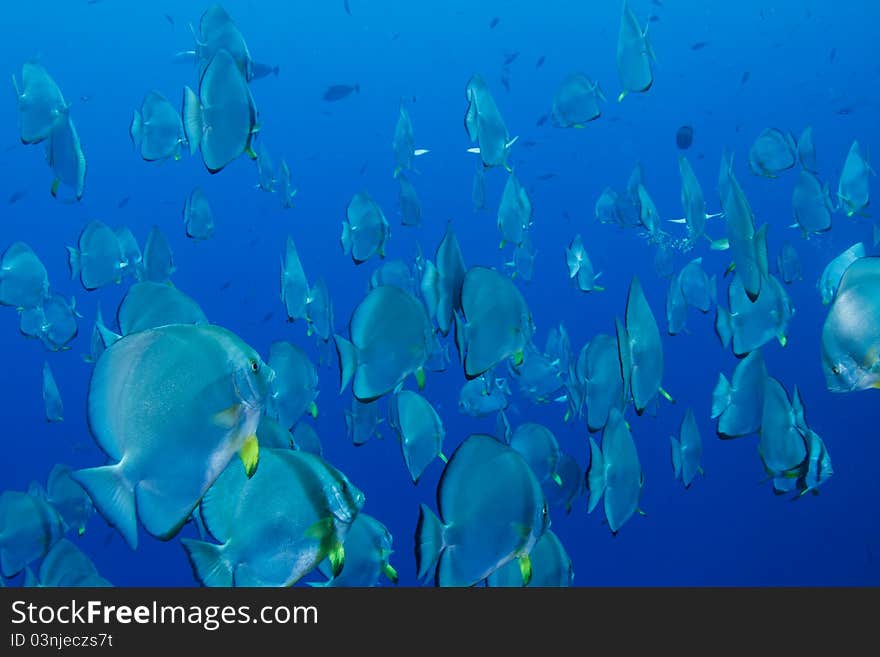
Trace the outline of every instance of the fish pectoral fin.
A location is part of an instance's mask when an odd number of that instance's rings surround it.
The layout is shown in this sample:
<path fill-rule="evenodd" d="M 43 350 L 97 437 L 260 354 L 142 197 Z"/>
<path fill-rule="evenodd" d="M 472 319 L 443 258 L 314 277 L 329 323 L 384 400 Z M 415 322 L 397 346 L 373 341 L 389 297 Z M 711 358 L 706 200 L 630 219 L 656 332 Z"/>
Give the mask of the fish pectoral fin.
<path fill-rule="evenodd" d="M 315 402 L 313 400 L 309 405 L 308 410 L 309 414 L 314 418 L 312 419 L 317 419 L 319 413 L 318 408 Z"/>
<path fill-rule="evenodd" d="M 426 382 L 426 375 L 424 369 L 420 367 L 415 373 L 416 382 L 420 391 L 424 389 Z"/>
<path fill-rule="evenodd" d="M 214 423 L 226 429 L 232 429 L 238 422 L 243 411 L 243 407 L 241 403 L 236 403 L 215 414 L 213 418 Z"/>
<path fill-rule="evenodd" d="M 239 452 L 239 456 L 244 466 L 247 477 L 250 479 L 256 472 L 259 460 L 259 447 L 256 435 L 252 434 L 245 439 L 245 440 Z"/>
<path fill-rule="evenodd" d="M 557 486 L 562 487 L 563 485 L 563 481 L 559 474 L 554 472 L 551 478 L 555 483 Z"/>

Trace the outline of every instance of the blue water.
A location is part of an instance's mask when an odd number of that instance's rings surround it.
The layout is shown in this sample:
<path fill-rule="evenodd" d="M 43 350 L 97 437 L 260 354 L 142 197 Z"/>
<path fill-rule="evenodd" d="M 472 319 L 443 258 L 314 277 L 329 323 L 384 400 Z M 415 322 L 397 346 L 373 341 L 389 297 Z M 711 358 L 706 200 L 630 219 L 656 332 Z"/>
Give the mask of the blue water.
<path fill-rule="evenodd" d="M 551 524 L 572 558 L 576 585 L 872 585 L 880 584 L 880 526 L 877 521 L 880 406 L 874 391 L 840 395 L 827 392 L 820 365 L 820 332 L 826 311 L 814 286 L 826 262 L 856 240 L 871 246 L 871 220 L 836 215 L 832 233 L 805 241 L 790 227 L 796 170 L 771 181 L 753 176 L 746 167 L 748 147 L 764 127 L 799 132 L 812 124 L 821 177 L 834 189 L 852 139 L 873 150 L 878 144 L 878 66 L 873 43 L 880 7 L 871 2 L 721 2 L 632 0 L 642 24 L 654 12 L 649 34 L 658 58 L 651 92 L 614 101 L 620 90 L 614 63 L 620 3 L 588 2 L 350 0 L 351 17 L 339 1 L 225 0 L 255 59 L 280 66 L 280 75 L 251 82 L 263 138 L 276 161 L 286 158 L 299 191 L 292 210 L 281 210 L 277 196 L 259 191 L 254 163 L 243 157 L 212 177 L 197 157 L 157 164 L 141 161 L 127 135 L 131 112 L 153 87 L 176 102 L 184 85 L 196 85 L 194 67 L 171 60 L 174 53 L 192 46 L 187 23 L 195 24 L 208 2 L 32 1 L 4 5 L 0 70 L 11 76 L 27 58 L 39 56 L 67 97 L 89 163 L 84 199 L 76 205 L 61 204 L 49 195 L 50 176 L 41 147 L 20 146 L 11 84 L 0 114 L 0 200 L 26 189 L 23 199 L 2 207 L 2 248 L 19 239 L 31 245 L 48 268 L 52 288 L 75 298 L 84 318 L 71 350 L 53 354 L 19 335 L 16 311 L 0 308 L 2 439 L 0 490 L 25 490 L 31 480 L 44 481 L 55 462 L 83 468 L 104 462 L 90 435 L 83 411 L 91 366 L 84 362 L 97 303 L 110 318 L 127 285 L 87 293 L 68 275 L 65 251 L 89 219 L 130 227 L 142 245 L 154 222 L 167 234 L 177 265 L 173 283 L 197 299 L 212 322 L 231 328 L 266 357 L 272 340 L 290 340 L 318 359 L 304 322 L 286 323 L 277 283 L 286 235 L 294 237 L 308 278 L 325 277 L 333 299 L 337 331 L 342 333 L 379 260 L 356 266 L 339 248 L 340 223 L 353 192 L 367 190 L 381 205 L 392 226 L 386 257 L 411 261 L 417 243 L 431 255 L 451 219 L 468 265 L 502 266 L 512 251 L 499 251 L 495 212 L 506 174 L 487 171 L 487 212 L 471 208 L 471 181 L 476 164 L 463 125 L 465 83 L 475 71 L 484 74 L 512 135 L 520 135 L 511 160 L 534 205 L 535 274 L 531 283 L 518 282 L 534 316 L 540 346 L 551 327 L 565 323 L 575 351 L 598 332 L 613 333 L 615 316 L 622 316 L 631 277 L 638 274 L 662 332 L 666 366 L 663 382 L 678 404 L 661 403 L 657 417 L 628 415 L 646 478 L 640 507 L 648 514 L 631 518 L 615 538 L 581 496 L 569 516 L 554 510 Z M 804 280 L 787 286 L 796 310 L 785 349 L 775 342 L 762 349 L 770 374 L 801 390 L 811 427 L 825 439 L 836 472 L 819 494 L 798 500 L 774 496 L 757 454 L 757 437 L 720 442 L 709 417 L 711 393 L 719 372 L 729 375 L 737 360 L 717 342 L 710 316 L 689 310 L 688 332 L 671 338 L 665 331 L 666 280 L 656 276 L 651 246 L 635 232 L 596 223 L 592 207 L 605 185 L 622 189 L 636 161 L 642 161 L 647 186 L 664 219 L 681 216 L 675 130 L 684 122 L 694 125 L 695 141 L 688 153 L 712 211 L 719 210 L 715 185 L 722 149 L 734 151 L 736 172 L 760 223 L 767 222 L 772 261 L 786 239 L 793 242 L 803 264 Z M 434 461 L 416 487 L 410 481 L 393 431 L 383 422 L 382 438 L 355 449 L 347 438 L 342 413 L 350 404 L 350 390 L 339 396 L 336 358 L 320 369 L 317 428 L 326 457 L 366 493 L 365 511 L 382 521 L 394 535 L 394 563 L 402 585 L 417 585 L 412 543 L 420 502 L 433 507 L 442 463 Z M 179 540 L 161 542 L 143 533 L 136 553 L 96 514 L 78 543 L 115 585 L 196 585 Z M 412 179 L 422 200 L 423 226 L 400 226 L 391 142 L 400 98 L 408 98 L 418 146 L 430 149 Z M 579 131 L 537 125 L 563 77 L 578 70 L 599 81 L 608 96 L 601 118 Z M 450 336 L 453 363 L 445 373 L 430 373 L 425 393 L 445 420 L 447 455 L 469 433 L 492 431 L 495 418 L 467 418 L 456 409 L 463 377 Z M 692 406 L 704 441 L 704 476 L 686 490 L 672 478 L 668 439 Z M 563 422 L 564 404 L 532 405 L 515 393 L 510 422 L 538 421 L 553 429 L 562 448 L 585 467 L 588 459 L 586 424 Z M 194 185 L 202 185 L 216 213 L 216 236 L 203 244 L 186 239 L 180 210 Z M 607 291 L 585 295 L 570 286 L 562 249 L 579 232 Z M 46 424 L 41 395 L 42 360 L 51 363 L 67 409 L 63 424 Z M 676 256 L 676 271 L 698 254 L 708 272 L 722 274 L 730 257 L 700 245 L 695 253 Z M 326 86 L 359 83 L 360 92 L 335 104 L 321 100 Z M 520 51 L 509 68 L 510 91 L 500 84 L 504 55 Z"/>

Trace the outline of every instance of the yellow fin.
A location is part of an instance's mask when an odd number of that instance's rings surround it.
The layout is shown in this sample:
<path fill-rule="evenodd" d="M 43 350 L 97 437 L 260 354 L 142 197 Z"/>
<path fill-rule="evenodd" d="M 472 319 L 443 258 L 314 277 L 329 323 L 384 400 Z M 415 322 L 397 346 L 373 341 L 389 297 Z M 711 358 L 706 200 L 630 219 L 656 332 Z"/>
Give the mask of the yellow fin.
<path fill-rule="evenodd" d="M 529 554 L 519 556 L 519 560 L 518 558 L 523 585 L 527 587 L 532 577 L 532 568 Z"/>
<path fill-rule="evenodd" d="M 312 419 L 317 419 L 319 413 L 318 408 L 315 402 L 313 401 L 312 401 L 309 406 L 308 410 L 309 414 L 314 418 Z"/>
<path fill-rule="evenodd" d="M 392 583 L 397 584 L 398 582 L 398 574 L 397 572 L 390 563 L 385 563 L 382 568 L 384 574 Z"/>
<path fill-rule="evenodd" d="M 514 366 L 518 367 L 523 364 L 524 358 L 524 354 L 522 350 L 521 350 L 512 355 L 512 359 Z"/>
<path fill-rule="evenodd" d="M 251 478 L 256 471 L 259 460 L 259 450 L 258 441 L 256 435 L 252 434 L 246 438 L 246 439 L 239 453 L 239 456 L 244 466 L 247 477 Z"/>

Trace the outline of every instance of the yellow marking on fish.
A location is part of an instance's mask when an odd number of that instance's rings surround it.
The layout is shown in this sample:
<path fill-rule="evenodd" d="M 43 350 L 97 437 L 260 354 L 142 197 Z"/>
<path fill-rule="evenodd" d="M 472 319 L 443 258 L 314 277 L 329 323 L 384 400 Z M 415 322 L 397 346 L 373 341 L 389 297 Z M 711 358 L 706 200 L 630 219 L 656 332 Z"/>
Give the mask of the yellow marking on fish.
<path fill-rule="evenodd" d="M 244 466 L 247 477 L 251 478 L 257 470 L 259 459 L 259 447 L 256 435 L 252 434 L 245 439 L 244 444 L 239 452 L 239 456 Z"/>

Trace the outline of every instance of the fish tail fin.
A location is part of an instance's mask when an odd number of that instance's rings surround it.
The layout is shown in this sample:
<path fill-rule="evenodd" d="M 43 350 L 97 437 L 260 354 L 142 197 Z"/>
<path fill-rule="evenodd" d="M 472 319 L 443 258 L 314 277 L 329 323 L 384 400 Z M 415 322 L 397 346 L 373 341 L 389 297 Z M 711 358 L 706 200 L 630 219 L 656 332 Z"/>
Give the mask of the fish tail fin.
<path fill-rule="evenodd" d="M 71 279 L 75 279 L 79 277 L 81 272 L 81 255 L 80 251 L 73 247 L 67 247 L 68 255 L 68 265 Z"/>
<path fill-rule="evenodd" d="M 184 89 L 182 115 L 185 137 L 189 145 L 190 153 L 193 154 L 199 149 L 204 127 L 202 108 L 200 99 L 190 87 L 186 86 Z"/>
<path fill-rule="evenodd" d="M 234 583 L 234 566 L 226 556 L 224 546 L 193 539 L 183 538 L 181 543 L 186 553 L 196 578 L 206 587 L 232 587 Z"/>
<path fill-rule="evenodd" d="M 717 306 L 717 311 L 715 323 L 715 330 L 724 348 L 727 348 L 730 344 L 732 337 L 732 329 L 730 312 L 721 306 Z"/>
<path fill-rule="evenodd" d="M 679 441 L 674 436 L 670 436 L 671 449 L 673 469 L 674 479 L 678 481 L 681 477 L 681 446 Z"/>
<path fill-rule="evenodd" d="M 336 334 L 333 335 L 339 361 L 340 373 L 340 395 L 351 379 L 357 367 L 357 352 L 356 348 L 351 342 Z"/>
<path fill-rule="evenodd" d="M 130 136 L 135 147 L 140 149 L 142 142 L 143 121 L 142 116 L 139 110 L 135 109 L 133 113 L 133 117 L 130 126 Z"/>
<path fill-rule="evenodd" d="M 713 391 L 712 395 L 711 418 L 714 419 L 718 417 L 729 407 L 731 399 L 730 384 L 726 377 L 722 374 L 719 374 L 719 379 Z"/>
<path fill-rule="evenodd" d="M 116 528 L 133 550 L 137 548 L 138 536 L 137 517 L 134 486 L 126 479 L 120 464 L 73 471 L 72 478 L 84 488 L 98 510 L 108 523 Z"/>
<path fill-rule="evenodd" d="M 351 229 L 350 224 L 346 221 L 342 221 L 342 231 L 340 240 L 344 255 L 349 255 L 352 251 L 352 246 Z"/>
<path fill-rule="evenodd" d="M 444 526 L 438 517 L 425 505 L 420 504 L 420 513 L 415 535 L 415 554 L 418 580 L 423 580 L 436 565 L 446 547 Z"/>

